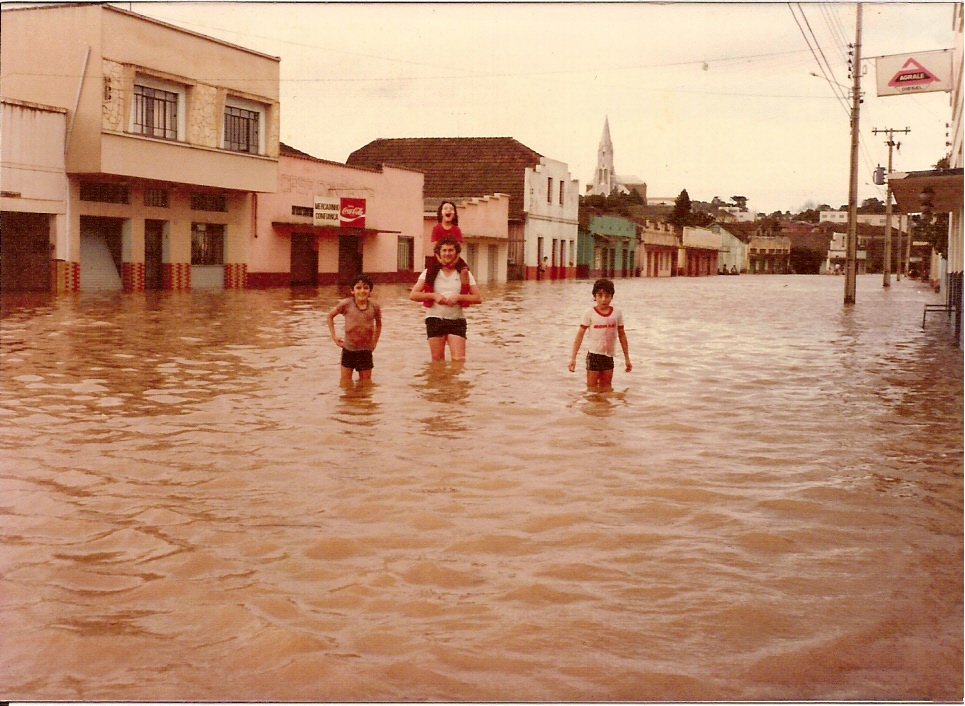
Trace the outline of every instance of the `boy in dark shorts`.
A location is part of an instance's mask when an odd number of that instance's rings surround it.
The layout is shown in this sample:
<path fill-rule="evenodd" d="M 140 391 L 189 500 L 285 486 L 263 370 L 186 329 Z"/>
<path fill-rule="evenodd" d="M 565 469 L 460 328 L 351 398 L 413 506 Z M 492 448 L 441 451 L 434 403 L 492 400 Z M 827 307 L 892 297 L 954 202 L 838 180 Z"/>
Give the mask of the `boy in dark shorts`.
<path fill-rule="evenodd" d="M 615 290 L 613 282 L 608 279 L 599 279 L 594 283 L 592 291 L 596 305 L 585 312 L 576 335 L 568 367 L 571 372 L 575 372 L 577 354 L 587 331 L 588 350 L 586 362 L 587 376 L 587 386 L 591 388 L 610 386 L 613 374 L 615 342 L 619 340 L 624 355 L 626 373 L 632 370 L 628 349 L 628 343 L 624 328 L 622 312 L 611 305 Z"/>
<path fill-rule="evenodd" d="M 341 301 L 328 314 L 327 320 L 332 340 L 342 349 L 341 364 L 341 381 L 352 381 L 354 371 L 358 370 L 360 382 L 370 380 L 374 364 L 372 355 L 381 334 L 381 307 L 369 298 L 374 285 L 370 278 L 360 274 L 352 281 L 352 296 Z M 335 328 L 335 317 L 340 314 L 344 316 L 344 339 L 337 336 Z"/>

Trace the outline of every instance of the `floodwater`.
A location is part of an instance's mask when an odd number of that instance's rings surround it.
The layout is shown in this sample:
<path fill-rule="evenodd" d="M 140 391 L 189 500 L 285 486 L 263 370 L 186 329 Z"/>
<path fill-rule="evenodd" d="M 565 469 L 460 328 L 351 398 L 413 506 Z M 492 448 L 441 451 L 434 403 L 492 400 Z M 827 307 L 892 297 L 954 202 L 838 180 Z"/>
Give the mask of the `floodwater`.
<path fill-rule="evenodd" d="M 406 300 L 403 286 L 376 286 L 385 320 L 371 388 L 339 387 L 338 350 L 329 338 L 324 316 L 337 299 L 336 289 L 4 297 L 0 333 L 0 678 L 4 700 L 450 701 L 963 699 L 963 358 L 939 313 L 921 330 L 922 305 L 939 301 L 926 286 L 905 279 L 884 291 L 877 276 L 858 277 L 857 306 L 844 307 L 841 277 L 736 277 L 617 280 L 615 304 L 623 306 L 634 371 L 617 367 L 612 391 L 588 392 L 584 373 L 565 369 L 580 315 L 592 302 L 589 281 L 511 283 L 485 289 L 486 303 L 469 311 L 468 363 L 429 365 L 420 306 Z"/>

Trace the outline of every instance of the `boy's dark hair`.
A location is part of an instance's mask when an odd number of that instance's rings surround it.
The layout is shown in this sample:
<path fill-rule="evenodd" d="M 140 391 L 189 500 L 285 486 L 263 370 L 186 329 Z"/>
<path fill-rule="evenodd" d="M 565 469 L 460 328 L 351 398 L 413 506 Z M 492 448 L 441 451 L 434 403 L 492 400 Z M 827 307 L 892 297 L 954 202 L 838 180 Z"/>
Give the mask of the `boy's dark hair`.
<path fill-rule="evenodd" d="M 453 218 L 453 225 L 458 225 L 458 210 L 455 203 L 449 200 L 444 200 L 439 204 L 437 211 L 437 222 L 442 223 L 442 210 L 444 205 L 448 203 L 453 206 L 454 211 Z"/>
<path fill-rule="evenodd" d="M 457 254 L 461 254 L 461 243 L 450 237 L 444 237 L 436 242 L 434 245 L 434 254 L 438 256 L 440 254 L 442 246 L 448 244 L 454 245 Z"/>
<path fill-rule="evenodd" d="M 594 296 L 601 291 L 608 294 L 612 297 L 615 293 L 614 283 L 610 279 L 600 278 L 593 284 L 592 295 Z"/>
<path fill-rule="evenodd" d="M 371 278 L 364 274 L 357 274 L 351 283 L 350 288 L 354 289 L 355 285 L 360 282 L 368 286 L 370 290 L 374 288 L 374 284 Z"/>

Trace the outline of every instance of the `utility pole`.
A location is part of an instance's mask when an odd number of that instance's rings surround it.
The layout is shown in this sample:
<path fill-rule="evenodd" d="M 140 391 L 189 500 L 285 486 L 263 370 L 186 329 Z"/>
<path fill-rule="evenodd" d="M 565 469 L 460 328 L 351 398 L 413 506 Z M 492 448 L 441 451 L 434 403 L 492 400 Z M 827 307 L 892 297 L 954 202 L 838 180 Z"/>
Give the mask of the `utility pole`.
<path fill-rule="evenodd" d="M 859 126 L 861 59 L 862 6 L 859 1 L 856 5 L 856 37 L 853 49 L 852 77 L 853 79 L 852 96 L 851 126 L 850 178 L 849 196 L 845 290 L 844 304 L 855 304 L 857 257 L 857 203 Z"/>
<path fill-rule="evenodd" d="M 886 288 L 890 287 L 891 263 L 891 230 L 892 208 L 892 194 L 889 177 L 887 181 L 886 198 L 886 215 L 883 272 L 883 281 L 882 286 Z M 910 133 L 910 127 L 902 130 L 888 128 L 880 130 L 874 127 L 873 132 L 876 136 L 879 132 L 888 134 L 888 139 L 886 143 L 888 147 L 888 163 L 887 172 L 889 176 L 892 171 L 892 157 L 894 148 L 900 149 L 900 142 L 896 143 L 893 138 L 895 133 Z M 900 242 L 899 240 L 899 262 L 901 257 Z"/>

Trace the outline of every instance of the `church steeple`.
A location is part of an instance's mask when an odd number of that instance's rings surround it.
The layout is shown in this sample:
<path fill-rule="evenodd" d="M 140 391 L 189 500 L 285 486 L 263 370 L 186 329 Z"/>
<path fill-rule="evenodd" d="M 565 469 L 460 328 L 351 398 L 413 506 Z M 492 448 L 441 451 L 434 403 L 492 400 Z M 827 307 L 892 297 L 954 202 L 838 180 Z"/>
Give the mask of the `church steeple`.
<path fill-rule="evenodd" d="M 603 131 L 598 149 L 598 161 L 593 180 L 592 193 L 609 196 L 613 189 L 614 179 L 613 147 L 610 135 L 608 116 L 606 116 Z"/>

